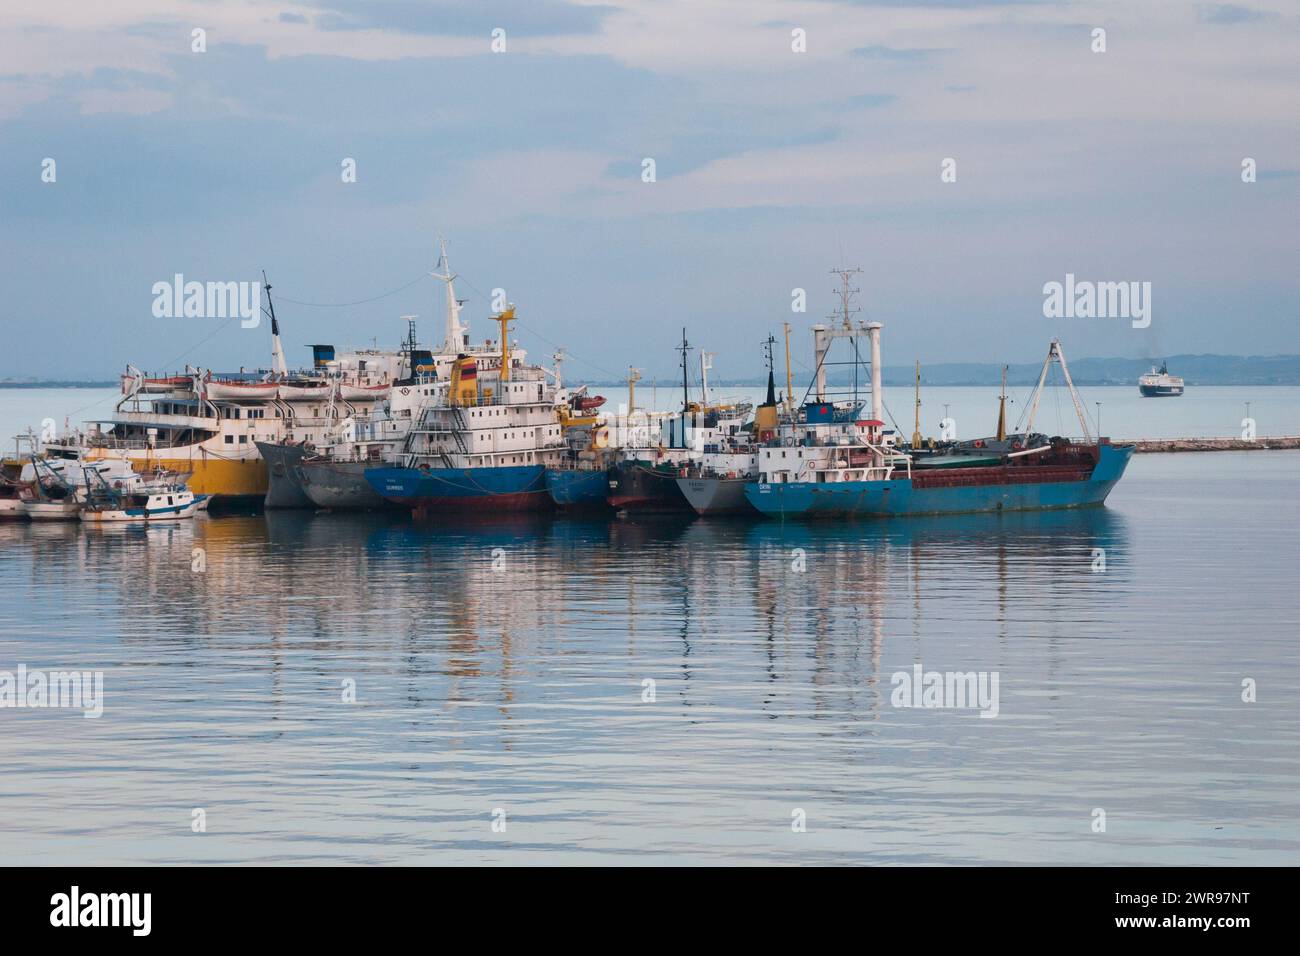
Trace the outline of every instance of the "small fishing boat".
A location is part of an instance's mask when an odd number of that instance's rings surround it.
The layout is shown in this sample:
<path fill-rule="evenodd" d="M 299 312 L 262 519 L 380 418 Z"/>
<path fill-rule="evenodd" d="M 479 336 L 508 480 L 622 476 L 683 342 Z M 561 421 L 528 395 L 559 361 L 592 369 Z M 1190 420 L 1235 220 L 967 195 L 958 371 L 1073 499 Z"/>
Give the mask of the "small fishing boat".
<path fill-rule="evenodd" d="M 89 489 L 86 502 L 80 509 L 80 519 L 86 523 L 143 522 L 171 521 L 189 518 L 206 509 L 211 497 L 207 495 L 195 495 L 182 483 L 154 485 L 142 491 L 126 492 L 115 489 L 96 474 L 88 473 L 87 480 Z"/>
<path fill-rule="evenodd" d="M 9 519 L 20 519 L 24 517 L 23 500 L 23 492 L 30 488 L 30 482 L 21 481 L 7 474 L 0 475 L 0 520 Z"/>
<path fill-rule="evenodd" d="M 80 505 L 75 486 L 62 475 L 52 470 L 47 460 L 33 456 L 30 461 L 34 479 L 19 491 L 21 512 L 28 518 L 37 521 L 60 520 L 76 520 Z"/>
<path fill-rule="evenodd" d="M 22 500 L 22 512 L 28 519 L 37 521 L 58 520 L 76 520 L 80 509 L 80 504 L 72 497 L 57 499 L 34 497 Z"/>

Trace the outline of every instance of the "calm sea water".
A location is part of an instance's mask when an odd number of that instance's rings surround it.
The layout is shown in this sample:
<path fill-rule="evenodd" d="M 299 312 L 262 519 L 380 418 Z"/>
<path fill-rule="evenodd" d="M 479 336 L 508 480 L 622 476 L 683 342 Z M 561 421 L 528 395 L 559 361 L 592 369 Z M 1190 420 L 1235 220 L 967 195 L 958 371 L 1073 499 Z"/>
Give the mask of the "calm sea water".
<path fill-rule="evenodd" d="M 1295 863 L 1300 852 L 1300 657 L 1294 621 L 1300 452 L 1138 455 L 1105 510 L 815 525 L 743 520 L 576 521 L 560 518 L 420 526 L 403 517 L 285 514 L 215 517 L 144 529 L 0 523 L 0 669 L 102 670 L 106 701 L 98 720 L 69 709 L 0 709 L 0 858 L 9 863 L 670 863 Z M 926 671 L 985 671 L 999 676 L 999 714 L 892 706 L 892 675 L 920 664 Z M 194 809 L 206 812 L 206 833 L 192 832 Z M 195 547 L 206 554 L 206 571 L 191 570 Z M 1246 679 L 1256 682 L 1256 702 L 1241 700 Z M 1105 810 L 1106 832 L 1093 832 L 1096 809 Z"/>

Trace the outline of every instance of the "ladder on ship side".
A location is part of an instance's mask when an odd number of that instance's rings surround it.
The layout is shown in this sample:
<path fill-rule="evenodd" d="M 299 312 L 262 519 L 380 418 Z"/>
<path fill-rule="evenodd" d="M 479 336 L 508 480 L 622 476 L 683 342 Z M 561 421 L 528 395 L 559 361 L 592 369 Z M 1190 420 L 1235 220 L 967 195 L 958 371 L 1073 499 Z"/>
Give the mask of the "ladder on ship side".
<path fill-rule="evenodd" d="M 465 418 L 463 408 L 454 405 L 452 412 L 453 424 L 452 435 L 458 450 L 462 455 L 466 455 L 470 452 L 463 433 L 469 429 Z"/>

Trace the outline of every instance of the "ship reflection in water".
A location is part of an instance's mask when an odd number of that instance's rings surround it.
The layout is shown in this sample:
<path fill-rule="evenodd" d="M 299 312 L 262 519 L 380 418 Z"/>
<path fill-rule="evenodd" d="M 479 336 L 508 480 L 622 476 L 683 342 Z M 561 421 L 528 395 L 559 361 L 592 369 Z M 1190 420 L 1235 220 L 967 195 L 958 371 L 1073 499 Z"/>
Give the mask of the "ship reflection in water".
<path fill-rule="evenodd" d="M 96 721 L 62 710 L 1 710 L 0 847 L 9 862 L 70 862 L 93 844 L 98 862 L 996 862 L 1149 863 L 1294 859 L 1296 843 L 1296 719 L 1238 699 L 1243 676 L 1294 687 L 1297 659 L 1250 609 L 1282 606 L 1291 590 L 1278 560 L 1294 477 L 1263 475 L 1260 496 L 1218 519 L 1203 501 L 1162 494 L 1144 461 L 1115 508 L 838 524 L 674 517 L 588 521 L 540 515 L 417 524 L 403 514 L 322 515 L 288 512 L 200 519 L 168 528 L 0 525 L 0 667 L 103 669 L 106 710 Z M 998 673 L 1000 714 L 894 707 L 892 674 L 924 669 Z M 1198 461 L 1186 489 L 1216 487 Z M 1107 809 L 1108 834 L 1090 832 L 1094 807 Z M 194 807 L 206 808 L 208 833 L 190 833 Z M 494 809 L 506 810 L 506 832 L 491 829 Z M 805 812 L 807 832 L 791 831 L 794 811 Z M 1227 607 L 1238 629 L 1221 633 Z"/>

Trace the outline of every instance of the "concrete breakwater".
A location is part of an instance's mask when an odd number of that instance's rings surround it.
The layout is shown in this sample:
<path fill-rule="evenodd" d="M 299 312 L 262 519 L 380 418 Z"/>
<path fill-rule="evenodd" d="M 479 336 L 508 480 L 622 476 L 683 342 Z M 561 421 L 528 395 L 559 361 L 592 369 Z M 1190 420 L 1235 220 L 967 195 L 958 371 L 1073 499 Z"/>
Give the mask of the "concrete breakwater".
<path fill-rule="evenodd" d="M 1131 442 L 1116 440 L 1117 444 L 1135 444 L 1137 453 L 1154 452 L 1244 451 L 1300 449 L 1300 435 L 1291 437 L 1260 437 L 1250 440 L 1231 438 L 1193 438 L 1136 440 Z"/>

